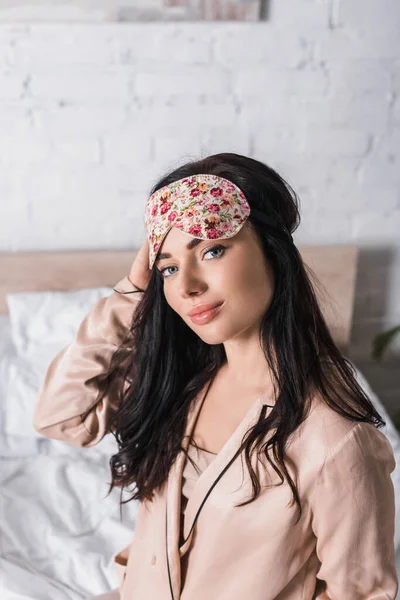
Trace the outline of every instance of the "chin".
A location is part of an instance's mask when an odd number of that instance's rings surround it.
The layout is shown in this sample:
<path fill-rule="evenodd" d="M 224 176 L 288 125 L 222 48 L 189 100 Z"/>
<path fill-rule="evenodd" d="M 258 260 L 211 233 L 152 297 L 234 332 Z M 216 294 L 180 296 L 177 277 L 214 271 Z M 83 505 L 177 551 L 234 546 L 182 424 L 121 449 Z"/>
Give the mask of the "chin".
<path fill-rule="evenodd" d="M 224 343 L 227 339 L 227 336 L 222 334 L 222 332 L 217 330 L 213 331 L 210 330 L 206 332 L 206 326 L 196 329 L 192 330 L 201 338 L 203 342 L 209 345 L 215 345 Z"/>

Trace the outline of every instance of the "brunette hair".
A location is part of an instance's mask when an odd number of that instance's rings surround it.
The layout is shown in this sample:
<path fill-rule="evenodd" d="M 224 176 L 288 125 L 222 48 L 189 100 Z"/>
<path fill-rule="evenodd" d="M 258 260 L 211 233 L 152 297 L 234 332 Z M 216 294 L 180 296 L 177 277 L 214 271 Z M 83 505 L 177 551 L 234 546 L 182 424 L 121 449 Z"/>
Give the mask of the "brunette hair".
<path fill-rule="evenodd" d="M 250 215 L 249 220 L 261 240 L 263 250 L 274 271 L 275 289 L 272 301 L 263 318 L 259 333 L 261 345 L 274 378 L 276 402 L 268 417 L 264 406 L 257 422 L 244 436 L 239 451 L 243 451 L 252 481 L 253 496 L 238 507 L 254 501 L 260 492 L 261 487 L 250 460 L 252 453 L 263 454 L 280 476 L 280 486 L 286 478 L 298 507 L 302 510 L 297 489 L 285 465 L 285 448 L 289 437 L 308 415 L 310 394 L 316 394 L 333 410 L 351 420 L 369 422 L 380 428 L 386 424 L 357 381 L 355 369 L 335 343 L 325 321 L 316 297 L 315 287 L 322 288 L 311 269 L 304 263 L 297 247 L 288 237 L 300 224 L 299 200 L 293 189 L 274 169 L 255 159 L 233 153 L 221 153 L 184 164 L 161 178 L 152 189 L 151 193 L 177 180 L 197 174 L 211 174 L 227 178 L 243 191 L 251 207 L 276 220 L 282 228 L 272 228 Z M 168 304 L 164 296 L 162 276 L 157 268 L 153 268 L 148 286 L 134 312 L 128 336 L 114 354 L 111 372 L 121 377 L 121 395 L 118 409 L 110 419 L 109 427 L 118 442 L 118 452 L 109 459 L 112 477 L 109 494 L 115 485 L 122 489 L 134 485 L 135 489 L 131 497 L 123 501 L 152 499 L 155 491 L 161 489 L 180 450 L 191 404 L 216 374 L 226 360 L 223 344 L 209 345 L 197 336 Z M 274 429 L 273 435 L 265 442 L 265 435 Z"/>

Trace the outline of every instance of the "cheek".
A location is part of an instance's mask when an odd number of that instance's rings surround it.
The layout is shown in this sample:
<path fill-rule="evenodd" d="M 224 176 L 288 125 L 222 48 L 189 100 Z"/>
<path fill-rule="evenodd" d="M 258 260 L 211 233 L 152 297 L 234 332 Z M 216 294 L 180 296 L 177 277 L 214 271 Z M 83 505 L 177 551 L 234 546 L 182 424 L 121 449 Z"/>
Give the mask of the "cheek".
<path fill-rule="evenodd" d="M 218 285 L 221 289 L 251 298 L 254 294 L 261 295 L 265 295 L 265 291 L 270 287 L 267 274 L 263 265 L 258 262 L 257 258 L 244 260 L 239 258 L 231 264 L 229 269 L 223 269 L 218 275 L 219 278 Z"/>
<path fill-rule="evenodd" d="M 238 263 L 236 268 L 228 273 L 226 272 L 224 277 L 221 277 L 220 287 L 224 299 L 227 300 L 231 310 L 238 314 L 246 315 L 252 319 L 258 317 L 263 314 L 270 304 L 272 300 L 274 291 L 274 282 L 270 272 L 265 270 L 262 264 L 256 264 L 252 263 L 243 264 Z"/>

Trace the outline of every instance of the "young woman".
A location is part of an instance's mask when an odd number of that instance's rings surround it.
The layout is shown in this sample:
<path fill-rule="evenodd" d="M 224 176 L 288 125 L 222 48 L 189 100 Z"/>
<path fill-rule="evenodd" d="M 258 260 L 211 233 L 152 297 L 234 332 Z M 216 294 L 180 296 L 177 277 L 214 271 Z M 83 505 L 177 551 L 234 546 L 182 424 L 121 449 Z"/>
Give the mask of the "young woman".
<path fill-rule="evenodd" d="M 118 441 L 118 451 L 111 459 L 111 487 L 132 488 L 131 499 L 139 500 L 139 514 L 131 544 L 115 557 L 121 580 L 114 594 L 124 600 L 284 600 L 394 600 L 398 586 L 394 554 L 394 491 L 390 475 L 396 465 L 391 445 L 380 429 L 385 423 L 356 381 L 354 368 L 335 345 L 317 303 L 310 270 L 305 267 L 291 235 L 300 223 L 297 195 L 282 177 L 264 163 L 238 154 L 224 153 L 186 164 L 159 180 L 146 203 L 146 238 L 128 275 L 118 282 L 112 294 L 100 300 L 82 322 L 75 340 L 52 360 L 38 396 L 33 426 L 42 434 L 80 446 L 93 446 L 111 431 Z"/>

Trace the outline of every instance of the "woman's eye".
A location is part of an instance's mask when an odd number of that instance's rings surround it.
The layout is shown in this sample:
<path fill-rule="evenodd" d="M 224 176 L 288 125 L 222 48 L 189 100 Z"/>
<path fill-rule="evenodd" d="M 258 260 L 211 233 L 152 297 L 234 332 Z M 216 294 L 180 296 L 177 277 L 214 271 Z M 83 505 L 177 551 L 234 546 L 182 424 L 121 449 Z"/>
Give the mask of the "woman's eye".
<path fill-rule="evenodd" d="M 208 254 L 214 252 L 221 251 L 215 258 L 220 258 L 225 252 L 225 247 L 221 245 L 215 245 L 204 252 L 203 257 L 204 257 Z M 167 278 L 171 275 L 165 275 L 165 273 L 168 269 L 172 269 L 177 267 L 163 267 L 165 268 L 159 270 L 164 278 Z"/>
<path fill-rule="evenodd" d="M 217 245 L 211 248 L 204 253 L 204 256 L 209 253 L 212 252 L 214 252 L 218 250 L 222 250 L 222 254 L 224 253 L 225 248 L 223 246 Z M 217 257 L 217 259 L 220 255 L 221 257 L 221 254 Z"/>
<path fill-rule="evenodd" d="M 168 269 L 175 268 L 173 267 L 166 267 L 162 269 L 160 269 L 160 272 L 164 278 L 170 277 L 168 276 L 170 275 L 165 275 L 165 273 Z"/>

